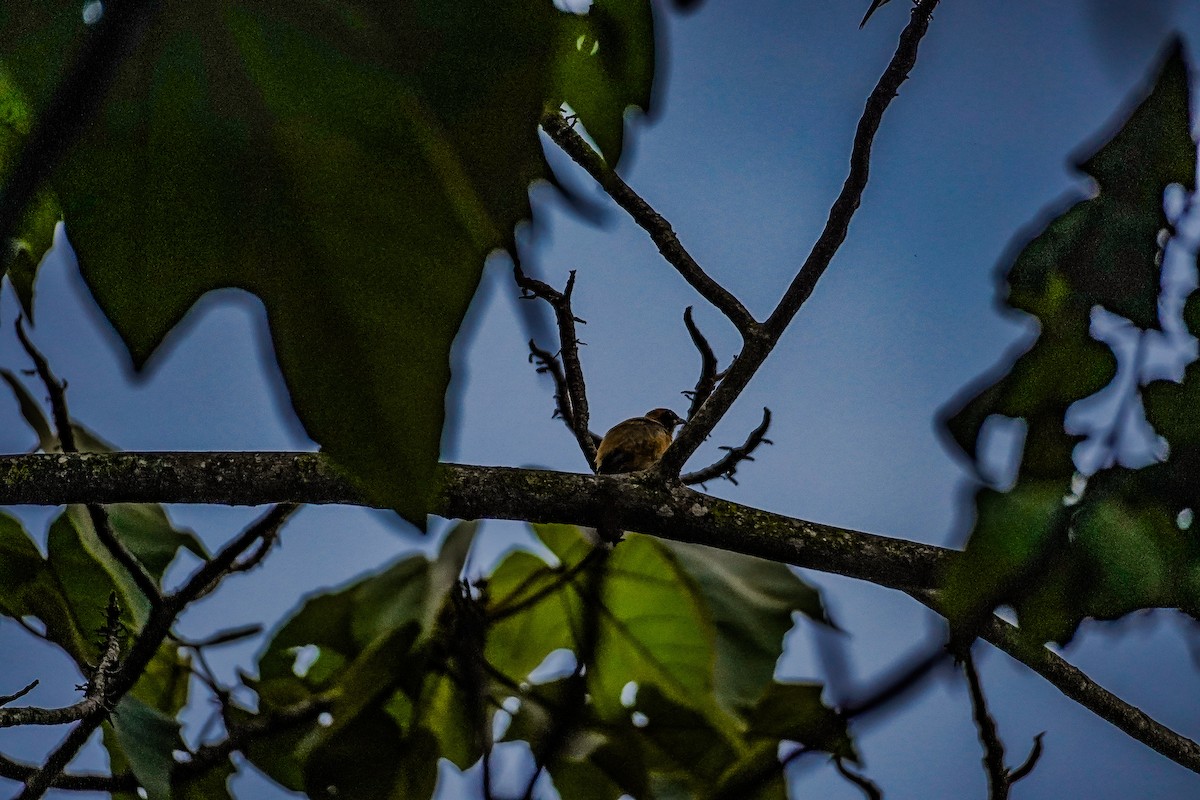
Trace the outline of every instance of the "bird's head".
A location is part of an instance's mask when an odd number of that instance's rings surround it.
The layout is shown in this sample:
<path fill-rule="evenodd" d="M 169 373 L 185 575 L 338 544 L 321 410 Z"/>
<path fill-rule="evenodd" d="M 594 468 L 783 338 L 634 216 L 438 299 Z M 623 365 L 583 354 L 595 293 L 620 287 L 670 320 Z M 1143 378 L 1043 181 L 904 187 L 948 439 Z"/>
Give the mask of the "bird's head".
<path fill-rule="evenodd" d="M 683 423 L 683 419 L 670 409 L 666 408 L 655 408 L 644 415 L 646 418 L 651 419 L 660 424 L 669 432 L 673 433 L 675 427 Z"/>

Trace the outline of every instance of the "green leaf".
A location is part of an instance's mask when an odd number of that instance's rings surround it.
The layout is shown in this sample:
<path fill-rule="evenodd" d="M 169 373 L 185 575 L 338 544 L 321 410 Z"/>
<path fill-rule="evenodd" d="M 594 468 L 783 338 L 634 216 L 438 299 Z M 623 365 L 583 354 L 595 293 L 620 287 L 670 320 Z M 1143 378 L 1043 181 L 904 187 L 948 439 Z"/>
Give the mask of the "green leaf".
<path fill-rule="evenodd" d="M 717 698 L 728 710 L 751 706 L 771 681 L 777 661 L 782 652 L 785 635 L 792 626 L 793 611 L 829 625 L 818 591 L 801 580 L 786 565 L 758 558 L 696 545 L 663 541 L 664 545 L 699 588 L 716 627 L 716 658 L 714 676 Z"/>
<path fill-rule="evenodd" d="M 639 687 L 634 708 L 646 716 L 646 721 L 639 733 L 651 747 L 649 763 L 656 772 L 667 772 L 683 776 L 696 787 L 710 786 L 740 755 L 742 747 L 730 730 L 714 727 L 709 719 L 692 708 L 669 697 L 651 685 Z"/>
<path fill-rule="evenodd" d="M 79 664 L 96 664 L 100 654 L 99 631 L 105 626 L 105 613 L 110 595 L 116 591 L 121 609 L 120 622 L 129 630 L 139 630 L 147 618 L 148 605 L 130 581 L 120 581 L 114 578 L 114 572 L 122 571 L 106 552 L 97 555 L 103 548 L 95 538 L 89 523 L 71 512 L 71 506 L 51 523 L 47 544 L 47 567 L 65 599 L 68 613 L 64 618 L 44 618 L 48 637 L 64 648 Z M 130 590 L 134 595 L 131 602 Z"/>
<path fill-rule="evenodd" d="M 1089 336 L 1091 309 L 1098 303 L 1143 328 L 1157 328 L 1161 254 L 1159 233 L 1169 226 L 1163 207 L 1163 192 L 1171 183 L 1193 189 L 1197 147 L 1190 134 L 1187 71 L 1179 41 L 1168 52 L 1154 87 L 1110 141 L 1079 167 L 1097 180 L 1099 194 L 1071 207 L 1032 238 L 1021 250 L 1008 273 L 1007 305 L 1036 316 L 1041 324 L 1040 336 L 1033 346 L 969 388 L 944 416 L 953 438 L 975 460 L 980 430 L 988 417 L 995 414 L 1027 420 L 1028 434 L 1022 473 L 1032 477 L 1068 477 L 1072 470 L 1071 452 L 1076 439 L 1062 431 L 1067 407 L 1108 384 L 1115 374 L 1115 359 L 1106 347 Z"/>
<path fill-rule="evenodd" d="M 187 549 L 202 560 L 208 557 L 207 551 L 192 531 L 175 527 L 169 519 L 163 506 L 155 504 L 114 504 L 106 506 L 111 525 L 117 537 L 131 552 L 146 569 L 156 582 L 160 582 L 167 568 L 181 549 Z"/>
<path fill-rule="evenodd" d="M 630 533 L 612 552 L 585 569 L 575 569 L 592 548 L 580 531 L 569 526 L 535 526 L 534 531 L 564 563 L 552 568 L 525 554 L 515 554 L 502 563 L 488 586 L 493 601 L 488 613 L 493 617 L 486 650 L 488 662 L 505 674 L 521 678 L 555 648 L 569 648 L 577 652 L 585 614 L 598 614 L 597 661 L 588 672 L 592 701 L 602 719 L 625 714 L 620 698 L 626 684 L 655 685 L 682 702 L 694 702 L 716 717 L 722 717 L 712 694 L 715 635 L 712 619 L 696 586 L 664 545 L 654 538 Z M 599 609 L 584 604 L 582 597 L 590 569 L 602 569 Z M 504 615 L 503 608 L 521 607 L 521 613 Z"/>
<path fill-rule="evenodd" d="M 576 711 L 576 722 L 558 757 L 546 766 L 561 797 L 615 799 L 623 795 L 647 796 L 648 774 L 645 759 L 645 743 L 628 715 L 616 720 L 599 720 L 590 704 Z M 545 738 L 556 733 L 556 716 L 561 714 L 570 692 L 570 679 L 560 679 L 524 688 L 521 702 L 504 734 L 504 741 L 526 741 L 535 752 L 542 752 L 547 743 Z"/>
<path fill-rule="evenodd" d="M 482 757 L 482 727 L 486 727 L 486 733 L 490 737 L 492 717 L 480 704 L 488 689 L 485 684 L 468 689 L 463 684 L 462 661 L 455 663 L 453 669 L 429 670 L 417 707 L 422 722 L 435 739 L 436 755 L 448 760 L 460 769 L 465 770 Z"/>
<path fill-rule="evenodd" d="M 560 53 L 566 30 L 580 22 L 545 3 L 505 0 L 484 5 L 419 0 L 394 5 L 355 0 L 279 4 L 172 0 L 161 9 L 124 63 L 100 111 L 52 179 L 83 274 L 139 367 L 202 294 L 234 286 L 258 295 L 266 307 L 275 350 L 298 415 L 312 437 L 368 492 L 420 526 L 435 487 L 451 346 L 490 252 L 513 246 L 513 228 L 531 213 L 526 189 L 533 180 L 549 177 L 536 131 L 545 102 L 566 95 L 593 120 L 611 158 L 619 151 L 618 119 L 626 104 L 648 97 L 652 43 L 647 0 L 603 0 L 586 26 L 603 48 L 584 65 Z M 40 109 L 85 32 L 77 2 L 14 0 L 0 14 L 0 47 L 15 92 Z"/>
<path fill-rule="evenodd" d="M 37 268 L 45 255 L 52 247 L 55 228 L 61 214 L 56 198 L 46 190 L 37 193 L 9 240 L 0 244 L 0 279 L 7 273 L 25 315 L 31 319 L 33 315 L 33 286 Z M 7 71 L 0 63 L 0 165 L 9 164 L 17 158 L 33 123 L 33 114 L 26 99 L 15 85 Z"/>
<path fill-rule="evenodd" d="M 5 615 L 19 619 L 28 615 L 38 615 L 40 609 L 48 605 L 42 593 L 48 589 L 58 595 L 57 588 L 47 577 L 43 559 L 36 545 L 26 532 L 19 520 L 0 510 L 0 609 Z"/>
<path fill-rule="evenodd" d="M 1058 548 L 1066 547 L 1066 521 L 1070 511 L 1063 504 L 1067 491 L 1062 483 L 1055 481 L 1028 481 L 1019 483 L 1007 493 L 985 488 L 979 490 L 975 498 L 976 518 L 971 537 L 962 556 L 951 561 L 944 580 L 944 609 L 953 627 L 969 632 L 980 619 L 998 605 L 1015 600 L 1029 588 L 1026 582 L 1033 581 L 1048 568 L 1044 560 Z"/>
<path fill-rule="evenodd" d="M 168 641 L 160 647 L 131 691 L 131 695 L 150 707 L 173 717 L 186 705 L 192 676 L 191 659 L 186 653 Z"/>
<path fill-rule="evenodd" d="M 170 800 L 172 796 L 170 780 L 171 772 L 175 766 L 174 751 L 185 749 L 179 730 L 179 725 L 172 717 L 146 705 L 134 697 L 126 695 L 112 714 L 111 723 L 122 752 L 139 783 L 147 792 L 150 800 Z"/>
<path fill-rule="evenodd" d="M 230 759 L 225 759 L 217 765 L 210 767 L 197 777 L 177 781 L 173 789 L 174 793 L 173 800 L 224 800 L 233 797 L 228 785 L 229 780 L 238 772 Z"/>
<path fill-rule="evenodd" d="M 442 670 L 453 663 L 457 628 L 446 609 L 478 526 L 463 522 L 450 530 L 436 560 L 418 556 L 401 559 L 379 572 L 328 593 L 311 597 L 272 637 L 259 659 L 260 681 L 255 684 L 263 709 L 279 709 L 322 692 L 332 699 L 330 725 L 312 725 L 290 732 L 271 747 L 251 748 L 247 757 L 287 788 L 337 786 L 360 797 L 382 796 L 383 786 L 422 787 L 436 776 L 437 758 L 448 757 L 465 767 L 479 758 L 474 727 L 464 725 L 469 699 L 452 677 L 462 673 L 458 664 L 452 676 Z M 404 766 L 370 782 L 355 777 L 350 770 L 334 763 L 371 730 L 394 729 L 405 744 L 387 756 L 389 766 L 403 757 Z M 307 648 L 316 648 L 316 657 L 306 670 L 297 670 L 297 655 Z M 396 797 L 418 796 L 396 789 Z M 431 652 L 449 659 L 431 658 Z"/>
<path fill-rule="evenodd" d="M 1087 490 L 1073 518 L 1070 541 L 1048 562 L 1038 585 L 1016 604 L 1022 631 L 1039 641 L 1068 642 L 1084 618 L 1115 619 L 1135 610 L 1160 607 L 1179 608 L 1194 614 L 1200 611 L 1200 545 L 1177 525 L 1177 512 L 1164 500 L 1147 471 L 1117 468 L 1102 471 L 1090 479 Z"/>
<path fill-rule="evenodd" d="M 1044 294 L 1044 285 L 1055 277 L 1064 279 L 1085 309 L 1098 303 L 1142 328 L 1158 328 L 1161 249 L 1157 234 L 1169 226 L 1163 207 L 1163 191 L 1173 183 L 1190 192 L 1194 188 L 1197 146 L 1190 133 L 1188 73 L 1181 40 L 1176 40 L 1168 49 L 1153 88 L 1108 142 L 1078 167 L 1096 180 L 1099 194 L 1074 206 L 1025 249 L 1010 273 L 1011 305 L 1038 314 L 1036 298 Z"/>
<path fill-rule="evenodd" d="M 311 797 L 335 797 L 352 800 L 380 800 L 391 797 L 411 797 L 415 800 L 431 796 L 433 783 L 429 781 L 428 792 L 396 795 L 390 793 L 400 775 L 402 758 L 406 750 L 403 733 L 384 712 L 376 710 L 358 716 L 315 750 L 305 762 L 304 775 L 305 792 Z M 431 759 L 425 773 L 431 768 L 436 778 L 436 762 Z"/>
<path fill-rule="evenodd" d="M 968 387 L 964 393 L 970 399 L 954 401 L 951 407 L 958 406 L 952 413 L 943 412 L 946 426 L 956 442 L 973 460 L 977 458 L 980 434 L 985 421 L 992 415 L 1026 419 L 1027 429 L 1022 472 L 1033 477 L 1069 477 L 1074 471 L 1072 452 L 1080 437 L 1068 434 L 1064 430 L 1065 413 L 1073 403 L 1098 391 L 1116 376 L 1116 358 L 1107 346 L 1091 338 L 1089 316 L 1086 309 L 1076 308 L 1065 286 L 1058 282 L 1049 291 L 1045 303 L 1042 334 L 1029 349 Z"/>
<path fill-rule="evenodd" d="M 44 452 L 52 452 L 58 442 L 57 437 L 52 431 L 41 405 L 30 393 L 14 373 L 6 369 L 0 369 L 0 376 L 9 386 L 17 402 L 21 415 L 36 434 L 38 438 L 38 447 Z"/>
<path fill-rule="evenodd" d="M 302 792 L 304 788 L 303 762 L 296 757 L 301 743 L 310 730 L 312 726 L 288 726 L 266 736 L 252 738 L 242 751 L 248 761 L 281 786 L 294 792 Z M 244 726 L 256 717 L 254 713 L 233 705 L 225 711 L 233 725 Z"/>
<path fill-rule="evenodd" d="M 846 720 L 822 702 L 823 685 L 814 683 L 790 683 L 772 682 L 766 689 L 749 715 L 750 726 L 746 735 L 750 738 L 760 737 L 776 741 L 789 740 L 857 762 L 857 756 L 850 738 Z"/>
<path fill-rule="evenodd" d="M 338 735 L 343 728 L 352 723 L 361 714 L 379 709 L 400 683 L 415 679 L 412 673 L 422 669 L 424 665 L 412 653 L 413 645 L 420 628 L 413 622 L 381 636 L 372 643 L 337 675 L 338 693 L 330 711 L 333 721 L 329 726 L 314 728 L 309 740 L 297 747 L 301 754 Z"/>
<path fill-rule="evenodd" d="M 622 151 L 625 111 L 630 105 L 649 110 L 654 67 L 653 48 L 653 17 L 651 5 L 643 0 L 596 0 L 584 15 L 562 15 L 558 27 L 557 79 L 555 88 L 558 93 L 551 103 L 566 102 L 579 117 L 609 164 L 616 165 Z"/>

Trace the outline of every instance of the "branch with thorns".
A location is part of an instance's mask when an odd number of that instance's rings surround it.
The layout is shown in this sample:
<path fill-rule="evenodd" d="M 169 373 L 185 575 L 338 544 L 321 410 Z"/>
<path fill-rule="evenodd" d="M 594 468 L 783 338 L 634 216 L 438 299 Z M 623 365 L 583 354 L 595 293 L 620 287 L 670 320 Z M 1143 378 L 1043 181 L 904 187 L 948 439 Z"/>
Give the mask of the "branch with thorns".
<path fill-rule="evenodd" d="M 133 687 L 148 667 L 164 641 L 170 636 L 171 628 L 179 615 L 188 605 L 209 592 L 221 579 L 237 570 L 242 556 L 263 539 L 275 536 L 279 528 L 298 507 L 293 504 L 280 504 L 273 507 L 229 542 L 211 559 L 202 564 L 178 590 L 162 597 L 160 602 L 152 608 L 147 622 L 136 636 L 120 669 L 112 671 L 101 670 L 103 660 L 88 682 L 91 687 L 102 675 L 106 676 L 103 691 L 104 702 L 79 718 L 78 723 L 47 758 L 41 768 L 26 774 L 24 790 L 17 796 L 17 800 L 33 800 L 40 797 L 57 782 L 67 766 L 107 716 L 109 708 L 114 707 Z"/>
<path fill-rule="evenodd" d="M 106 613 L 106 622 L 99 632 L 101 639 L 100 657 L 96 665 L 90 669 L 87 682 L 79 688 L 85 691 L 85 697 L 75 704 L 60 708 L 45 708 L 30 706 L 11 708 L 0 708 L 0 728 L 27 725 L 49 726 L 75 722 L 93 714 L 106 714 L 112 710 L 114 679 L 120 668 L 121 642 L 125 632 L 119 618 L 120 610 L 115 593 L 110 595 Z M 4 705 L 25 695 L 38 685 L 39 681 L 35 680 L 15 694 L 0 698 L 0 705 Z"/>
<path fill-rule="evenodd" d="M 548 303 L 554 311 L 559 335 L 560 346 L 561 370 L 557 358 L 537 349 L 534 342 L 530 341 L 531 354 L 543 365 L 538 369 L 549 371 L 555 381 L 557 411 L 571 429 L 589 466 L 594 465 L 598 438 L 589 429 L 589 414 L 585 383 L 578 348 L 581 343 L 577 337 L 576 323 L 586 325 L 586 321 L 574 315 L 571 305 L 576 273 L 572 269 L 564 290 L 560 292 L 541 280 L 528 276 L 518 263 L 514 263 L 514 277 L 525 299 L 541 299 Z"/>
<path fill-rule="evenodd" d="M 23 318 L 19 316 L 15 323 L 17 336 L 24 350 L 34 363 L 36 372 L 49 397 L 57 437 L 63 452 L 74 453 L 79 451 L 66 400 L 66 382 L 58 379 L 52 371 L 46 358 L 33 344 L 24 329 Z M 162 596 L 158 584 L 141 563 L 116 535 L 105 508 L 98 504 L 88 504 L 86 508 L 97 537 L 101 543 L 112 556 L 130 575 L 134 583 L 154 608 L 162 604 Z"/>

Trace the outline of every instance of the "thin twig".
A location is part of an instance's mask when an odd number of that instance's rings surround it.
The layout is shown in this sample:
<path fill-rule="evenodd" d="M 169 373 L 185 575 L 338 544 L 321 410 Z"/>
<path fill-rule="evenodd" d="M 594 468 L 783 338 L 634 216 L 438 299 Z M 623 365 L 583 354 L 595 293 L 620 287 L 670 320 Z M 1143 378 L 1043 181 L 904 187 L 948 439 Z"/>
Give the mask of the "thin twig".
<path fill-rule="evenodd" d="M 32 342 L 25 331 L 23 316 L 18 316 L 14 324 L 18 339 L 29 358 L 34 362 L 36 373 L 48 394 L 57 436 L 63 452 L 73 453 L 78 451 L 74 436 L 74 432 L 67 406 L 65 395 L 66 384 L 55 376 L 46 358 Z"/>
<path fill-rule="evenodd" d="M 215 556 L 200 567 L 179 590 L 167 599 L 184 604 L 209 594 L 217 583 L 227 575 L 238 570 L 239 558 L 249 548 L 264 541 L 273 541 L 278 534 L 279 529 L 299 507 L 295 504 L 281 503 L 273 507 L 222 548 Z"/>
<path fill-rule="evenodd" d="M 1017 768 L 1011 771 L 1009 778 L 1009 782 L 1010 786 L 1016 783 L 1030 774 L 1040 759 L 1043 751 L 1043 739 L 1046 733 L 1043 731 L 1035 735 L 1034 739 L 1034 743 L 1029 754 L 1024 762 Z"/>
<path fill-rule="evenodd" d="M 625 183 L 569 124 L 558 111 L 550 111 L 542 117 L 542 127 L 554 142 L 578 164 L 648 233 L 662 255 L 698 293 L 728 317 L 745 339 L 758 330 L 759 325 L 736 297 L 709 276 L 683 247 L 668 221 L 659 214 L 642 198 Z"/>
<path fill-rule="evenodd" d="M 78 451 L 66 398 L 66 383 L 55 376 L 46 358 L 33 344 L 25 332 L 22 318 L 18 316 L 15 325 L 17 336 L 24 350 L 34 363 L 36 371 L 49 397 L 58 440 L 64 453 L 74 453 Z M 156 582 L 137 559 L 116 536 L 106 511 L 100 504 L 87 504 L 86 508 L 97 538 L 114 559 L 122 566 L 153 608 L 161 603 L 161 593 Z"/>
<path fill-rule="evenodd" d="M 562 366 L 557 356 L 537 346 L 536 342 L 532 338 L 528 344 L 530 351 L 529 362 L 536 365 L 536 373 L 551 375 L 555 388 L 555 410 L 553 416 L 562 419 L 568 430 L 574 434 L 575 426 L 566 379 Z M 598 447 L 602 437 L 589 431 L 589 436 L 593 443 L 594 447 Z"/>
<path fill-rule="evenodd" d="M 845 766 L 843 759 L 835 756 L 833 760 L 836 769 L 842 777 L 859 788 L 864 794 L 868 800 L 883 800 L 883 793 L 877 784 L 870 780 L 864 775 L 853 772 Z"/>
<path fill-rule="evenodd" d="M 702 484 L 718 478 L 724 478 L 737 485 L 737 481 L 734 476 L 738 465 L 744 461 L 754 461 L 752 454 L 761 444 L 769 445 L 773 442 L 765 437 L 771 421 L 771 414 L 768 408 L 763 407 L 763 420 L 748 436 L 745 442 L 737 447 L 722 446 L 718 449 L 727 451 L 726 455 L 713 464 L 700 470 L 682 475 L 679 480 L 687 485 Z"/>
<path fill-rule="evenodd" d="M 120 667 L 121 643 L 123 629 L 119 620 L 120 610 L 114 593 L 109 598 L 105 625 L 101 632 L 104 638 L 104 643 L 98 663 L 91 672 L 83 699 L 70 706 L 59 708 L 45 708 L 29 706 L 13 708 L 0 708 L 0 728 L 27 725 L 60 725 L 78 721 L 91 714 L 106 713 L 110 709 L 113 679 Z M 6 699 L 6 702 L 21 696 L 37 685 L 35 681 L 20 692 Z"/>
<path fill-rule="evenodd" d="M 217 765 L 234 752 L 242 751 L 256 740 L 276 734 L 298 725 L 310 722 L 330 707 L 332 700 L 324 696 L 316 696 L 287 707 L 256 716 L 232 730 L 224 740 L 199 747 L 188 760 L 176 764 L 172 771 L 172 782 L 194 778 Z M 60 774 L 51 784 L 51 788 L 70 791 L 103 792 L 115 793 L 136 791 L 140 783 L 132 773 L 109 774 Z M 38 767 L 0 755 L 0 777 L 18 781 L 27 781 L 38 772 Z"/>
<path fill-rule="evenodd" d="M 188 639 L 177 634 L 172 634 L 171 638 L 183 646 L 193 650 L 199 651 L 203 648 L 211 647 L 236 642 L 256 635 L 262 632 L 263 626 L 256 622 L 218 631 L 201 639 Z"/>
<path fill-rule="evenodd" d="M 571 305 L 576 273 L 572 269 L 564 290 L 560 292 L 542 281 L 525 274 L 518 263 L 514 263 L 514 277 L 524 296 L 528 298 L 539 298 L 547 302 L 554 310 L 558 329 L 564 381 L 570 404 L 570 414 L 569 419 L 573 433 L 590 468 L 594 468 L 596 445 L 588 426 L 590 419 L 585 383 L 578 349 L 579 343 L 575 324 L 585 322 L 574 315 Z M 560 399 L 559 406 L 561 412 L 563 406 Z"/>
<path fill-rule="evenodd" d="M 163 598 L 161 603 L 153 608 L 144 628 L 136 637 L 128 655 L 121 667 L 112 677 L 106 692 L 106 704 L 114 706 L 135 685 L 167 636 L 176 618 L 188 604 L 205 593 L 229 571 L 239 557 L 262 537 L 270 535 L 296 510 L 293 504 L 276 505 L 228 544 L 212 559 L 200 567 L 178 591 Z M 18 795 L 17 800 L 34 800 L 41 797 L 54 783 L 104 719 L 107 711 L 104 707 L 84 716 L 47 758 L 42 767 L 27 780 L 24 790 Z"/>
<path fill-rule="evenodd" d="M 926 32 L 938 0 L 919 0 L 914 6 L 909 23 L 901 34 L 897 50 L 867 101 L 856 131 L 850 161 L 849 175 L 831 209 L 825 226 L 804 263 L 767 321 L 754 329 L 754 335 L 746 338 L 743 349 L 709 399 L 688 422 L 655 468 L 659 475 L 668 478 L 678 475 L 686 462 L 724 416 L 768 356 L 797 312 L 813 291 L 846 237 L 850 223 L 860 203 L 868 179 L 871 148 L 885 111 L 915 65 L 920 43 Z"/>
<path fill-rule="evenodd" d="M 988 710 L 986 700 L 972 654 L 969 648 L 963 653 L 962 664 L 968 683 L 973 715 L 984 752 L 982 760 L 988 778 L 989 800 L 1007 800 L 1009 793 L 1009 772 L 1005 764 L 1005 750 L 998 733 L 997 725 Z"/>
<path fill-rule="evenodd" d="M 27 694 L 39 685 L 40 681 L 36 679 L 15 693 L 10 695 L 0 696 L 0 707 L 4 706 L 22 697 Z"/>
<path fill-rule="evenodd" d="M 685 326 L 701 358 L 701 370 L 693 390 L 683 392 L 690 400 L 690 406 L 687 414 L 688 418 L 694 415 L 711 394 L 723 374 L 718 371 L 718 361 L 709 343 L 693 320 L 693 306 L 688 306 L 684 313 Z"/>

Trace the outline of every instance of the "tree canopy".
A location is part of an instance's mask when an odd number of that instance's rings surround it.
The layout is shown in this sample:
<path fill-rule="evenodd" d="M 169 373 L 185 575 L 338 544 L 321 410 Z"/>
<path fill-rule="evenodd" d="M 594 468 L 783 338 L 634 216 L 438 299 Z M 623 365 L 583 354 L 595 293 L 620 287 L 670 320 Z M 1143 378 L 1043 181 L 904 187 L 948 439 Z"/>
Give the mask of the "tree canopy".
<path fill-rule="evenodd" d="M 999 648 L 1126 734 L 1197 773 L 1200 746 L 1102 688 L 1043 645 L 1070 643 L 1085 620 L 1113 620 L 1154 608 L 1200 615 L 1200 551 L 1191 534 L 1197 483 L 1196 366 L 1164 378 L 1164 353 L 1200 335 L 1195 238 L 1185 231 L 1196 187 L 1193 93 L 1184 41 L 1172 40 L 1114 124 L 1075 158 L 1093 187 L 1019 234 L 1001 264 L 1000 302 L 1008 314 L 1036 321 L 1036 333 L 941 408 L 939 423 L 974 470 L 970 535 L 961 551 L 829 525 L 709 495 L 708 485 L 745 476 L 770 434 L 771 411 L 705 467 L 690 460 L 754 380 L 824 279 L 865 195 L 878 137 L 936 27 L 936 0 L 917 1 L 866 102 L 849 148 L 849 171 L 809 251 L 760 317 L 729 280 L 694 256 L 622 168 L 631 113 L 653 112 L 666 12 L 643 0 L 596 0 L 584 9 L 541 3 L 335 2 L 6 3 L 0 10 L 0 233 L 12 238 L 3 266 L 25 319 L 14 329 L 24 357 L 1 372 L 38 452 L 0 459 L 0 504 L 61 505 L 43 538 L 16 515 L 0 514 L 0 612 L 31 635 L 61 649 L 84 677 L 82 701 L 62 708 L 15 704 L 33 685 L 3 699 L 0 725 L 73 725 L 39 764 L 0 758 L 0 776 L 24 782 L 23 799 L 57 788 L 156 798 L 231 797 L 228 781 L 246 762 L 282 787 L 314 797 L 433 797 L 443 763 L 481 773 L 481 793 L 495 798 L 493 749 L 520 740 L 531 756 L 524 797 L 555 789 L 563 797 L 788 797 L 787 765 L 822 753 L 853 790 L 877 797 L 855 728 L 952 663 L 962 665 L 993 799 L 1036 770 L 1043 739 L 1013 765 L 990 714 L 972 653 L 979 638 Z M 534 306 L 528 361 L 552 382 L 553 408 L 589 465 L 597 445 L 580 351 L 583 272 L 558 283 L 526 262 L 519 225 L 536 234 L 548 213 L 529 197 L 540 182 L 588 212 L 574 180 L 590 177 L 645 233 L 704 310 L 676 309 L 700 363 L 683 429 L 656 468 L 627 477 L 442 463 L 455 340 L 482 293 L 485 261 L 500 254 L 515 265 L 509 290 Z M 169 363 L 171 333 L 208 291 L 241 288 L 262 301 L 276 363 L 297 418 L 321 454 L 123 454 L 67 408 L 67 383 L 38 348 L 34 294 L 60 219 L 89 290 L 138 371 Z M 191 605 L 266 561 L 299 507 L 317 502 L 391 509 L 423 530 L 429 514 L 457 520 L 431 550 L 403 553 L 347 583 L 309 593 L 269 632 L 257 623 L 184 636 L 178 621 Z M 821 681 L 786 678 L 776 668 L 797 619 L 835 637 L 839 622 L 816 587 L 788 565 L 856 577 L 909 595 L 947 619 L 948 630 L 865 692 L 834 698 Z M 170 503 L 271 505 L 253 522 L 215 547 L 172 519 Z M 530 542 L 471 569 L 483 519 L 529 522 Z M 211 649 L 257 636 L 261 647 L 231 686 L 207 665 Z M 1002 424 L 1020 432 L 1014 465 L 998 471 L 988 441 Z M 96 729 L 109 762 L 104 775 L 68 768 Z M 209 698 L 217 704 L 209 729 L 186 741 L 181 723 Z M 1150 456 L 1132 454 L 1124 439 L 1139 425 L 1150 428 Z M 1133 347 L 1120 348 L 1097 332 L 1101 317 Z M 1164 278 L 1164 263 L 1188 261 L 1185 280 Z M 628 303 L 615 284 L 585 291 Z M 862 22 L 877 27 L 885 12 L 874 2 Z M 1079 415 L 1099 395 L 1113 411 Z"/>

